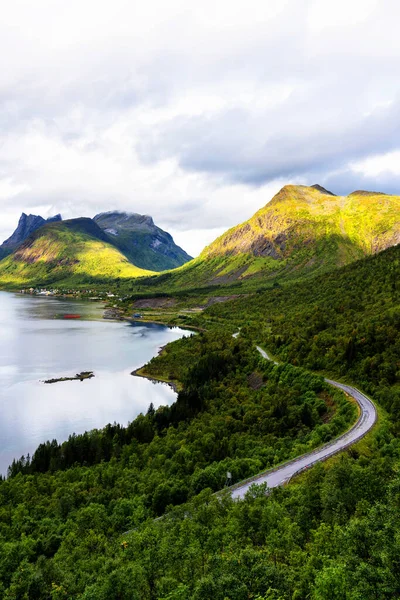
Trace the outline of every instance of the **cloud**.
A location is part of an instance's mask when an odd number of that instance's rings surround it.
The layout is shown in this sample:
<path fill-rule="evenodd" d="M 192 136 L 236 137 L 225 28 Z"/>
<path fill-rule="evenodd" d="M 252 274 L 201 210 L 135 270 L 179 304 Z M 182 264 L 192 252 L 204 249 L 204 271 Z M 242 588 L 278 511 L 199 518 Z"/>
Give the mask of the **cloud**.
<path fill-rule="evenodd" d="M 153 138 L 143 143 L 150 143 L 142 152 L 142 157 L 149 162 L 176 157 L 181 169 L 217 175 L 231 182 L 238 182 L 257 186 L 281 177 L 295 178 L 311 173 L 317 176 L 346 165 L 351 160 L 364 158 L 380 151 L 390 150 L 398 147 L 400 127 L 400 105 L 397 101 L 388 107 L 375 109 L 372 113 L 351 120 L 335 118 L 332 109 L 332 119 L 324 123 L 316 117 L 318 106 L 313 112 L 310 105 L 294 100 L 283 102 L 273 109 L 251 112 L 242 107 L 228 110 L 207 116 L 202 115 L 188 118 L 178 117 L 160 126 Z M 297 129 L 287 115 L 297 114 L 299 124 Z"/>
<path fill-rule="evenodd" d="M 191 3 L 182 0 L 137 2 L 96 0 L 62 2 L 58 0 L 16 0 L 3 9 L 0 31 L 0 50 L 8 65 L 0 74 L 0 236 L 7 237 L 22 210 L 33 212 L 39 208 L 73 217 L 113 209 L 150 213 L 158 224 L 172 231 L 189 245 L 185 249 L 195 254 L 202 236 L 208 241 L 213 233 L 248 218 L 286 182 L 332 184 L 339 193 L 362 187 L 396 191 L 396 173 L 389 169 L 377 169 L 378 162 L 399 150 L 400 105 L 399 98 L 400 39 L 396 32 L 400 6 L 392 0 L 335 1 L 325 0 L 258 0 Z"/>
<path fill-rule="evenodd" d="M 399 191 L 400 161 L 400 151 L 396 151 L 385 154 L 377 155 L 351 164 L 349 167 L 327 175 L 322 180 L 325 187 L 332 188 L 339 195 L 344 195 L 356 190 L 366 190 L 398 195 Z"/>

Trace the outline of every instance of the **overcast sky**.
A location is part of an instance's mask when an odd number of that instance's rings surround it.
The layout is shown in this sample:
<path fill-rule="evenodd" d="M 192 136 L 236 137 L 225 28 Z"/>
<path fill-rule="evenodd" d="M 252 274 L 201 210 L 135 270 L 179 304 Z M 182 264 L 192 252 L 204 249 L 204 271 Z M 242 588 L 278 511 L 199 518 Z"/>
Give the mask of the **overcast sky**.
<path fill-rule="evenodd" d="M 320 184 L 341 195 L 360 188 L 400 193 L 400 5 L 398 0 L 242 0 L 167 0 L 2 0 L 0 23 L 0 50 L 3 64 L 0 73 L 0 239 L 10 235 L 22 211 L 49 216 L 60 211 L 64 218 L 93 215 L 102 211 L 116 209 L 148 214 L 193 256 L 227 228 L 248 218 L 286 183 Z"/>

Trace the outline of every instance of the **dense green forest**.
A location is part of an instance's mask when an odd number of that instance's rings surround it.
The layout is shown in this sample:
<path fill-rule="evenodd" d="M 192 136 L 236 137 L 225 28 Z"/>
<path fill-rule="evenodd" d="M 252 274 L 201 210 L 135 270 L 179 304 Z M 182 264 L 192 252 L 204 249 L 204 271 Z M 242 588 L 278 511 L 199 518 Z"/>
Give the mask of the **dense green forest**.
<path fill-rule="evenodd" d="M 399 248 L 395 248 L 311 281 L 272 289 L 208 308 L 192 321 L 209 332 L 185 338 L 171 345 L 145 368 L 148 374 L 179 381 L 182 386 L 175 405 L 149 410 L 126 427 L 114 425 L 79 436 L 71 436 L 67 442 L 42 444 L 33 455 L 12 463 L 7 480 L 0 481 L 0 591 L 5 599 L 166 600 L 374 600 L 400 597 L 399 543 L 400 537 L 400 446 L 398 438 L 400 312 L 399 307 Z M 264 486 L 253 486 L 243 502 L 232 501 L 228 493 L 212 494 L 223 487 L 228 469 L 236 482 L 337 436 L 355 419 L 355 406 L 310 370 L 325 372 L 350 380 L 369 392 L 387 411 L 380 409 L 378 424 L 364 440 L 338 456 L 306 472 L 289 485 L 266 496 Z M 257 341 L 285 361 L 278 366 L 263 360 L 254 349 Z M 240 326 L 239 338 L 231 338 Z"/>
<path fill-rule="evenodd" d="M 247 340 L 203 334 L 192 338 L 184 338 L 175 345 L 178 355 L 191 349 L 191 367 L 178 369 L 177 377 L 182 381 L 183 388 L 175 404 L 155 410 L 150 406 L 146 415 L 141 415 L 125 428 L 117 425 L 72 437 L 60 446 L 56 441 L 40 445 L 32 458 L 22 458 L 11 465 L 8 479 L 0 483 L 0 534 L 1 543 L 0 578 L 6 598 L 78 597 L 96 580 L 99 568 L 103 571 L 104 555 L 111 556 L 115 568 L 123 565 L 130 553 L 121 551 L 119 536 L 128 529 L 146 527 L 168 508 L 194 499 L 206 488 L 215 491 L 223 489 L 227 471 L 231 472 L 235 482 L 310 449 L 334 437 L 356 419 L 356 409 L 339 390 L 328 388 L 322 378 L 290 365 L 277 366 L 262 359 Z M 161 582 L 151 584 L 150 580 L 135 596 L 130 596 L 128 590 L 104 597 L 159 598 Z M 175 363 L 175 351 L 162 361 Z M 87 597 L 103 597 L 99 592 L 92 592 Z M 105 581 L 110 573 L 108 567 L 104 572 Z"/>
<path fill-rule="evenodd" d="M 357 456 L 356 452 L 338 459 L 327 469 L 322 466 L 315 467 L 297 483 L 265 497 L 262 489 L 255 487 L 244 502 L 233 502 L 229 497 L 217 498 L 206 490 L 181 507 L 170 510 L 163 520 L 145 519 L 148 509 L 134 491 L 134 475 L 129 467 L 121 469 L 115 461 L 90 468 L 77 467 L 65 472 L 12 478 L 1 486 L 3 508 L 1 570 L 5 598 L 82 598 L 94 600 L 125 599 L 234 599 L 261 598 L 271 600 L 299 598 L 364 600 L 397 597 L 400 585 L 398 564 L 399 502 L 400 481 L 395 471 L 399 449 L 386 430 L 370 441 L 372 456 Z M 130 534 L 117 536 L 127 525 L 136 527 Z"/>
<path fill-rule="evenodd" d="M 354 381 L 367 392 L 371 393 L 393 416 L 394 425 L 400 423 L 400 245 L 376 255 L 310 281 L 272 289 L 242 299 L 209 307 L 203 319 L 209 326 L 242 327 L 241 333 L 263 344 L 282 360 L 315 371 L 324 371 L 336 376 Z"/>

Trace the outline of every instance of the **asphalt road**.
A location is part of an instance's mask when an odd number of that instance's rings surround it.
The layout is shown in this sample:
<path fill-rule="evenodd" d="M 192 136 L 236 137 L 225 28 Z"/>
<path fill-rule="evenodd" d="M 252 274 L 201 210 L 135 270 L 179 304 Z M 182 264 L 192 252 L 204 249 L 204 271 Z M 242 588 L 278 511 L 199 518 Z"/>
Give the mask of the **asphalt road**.
<path fill-rule="evenodd" d="M 376 421 L 377 417 L 376 409 L 374 405 L 367 397 L 354 387 L 336 382 L 329 379 L 324 379 L 327 383 L 342 390 L 354 399 L 357 403 L 360 409 L 360 415 L 357 421 L 351 429 L 331 442 L 322 447 L 311 452 L 296 458 L 276 468 L 245 481 L 232 487 L 232 498 L 242 499 L 251 485 L 266 483 L 268 488 L 273 488 L 284 484 L 290 480 L 294 475 L 331 456 L 341 451 L 361 439 L 372 427 Z M 257 349 L 264 358 L 268 360 L 272 360 L 268 354 L 258 346 Z"/>

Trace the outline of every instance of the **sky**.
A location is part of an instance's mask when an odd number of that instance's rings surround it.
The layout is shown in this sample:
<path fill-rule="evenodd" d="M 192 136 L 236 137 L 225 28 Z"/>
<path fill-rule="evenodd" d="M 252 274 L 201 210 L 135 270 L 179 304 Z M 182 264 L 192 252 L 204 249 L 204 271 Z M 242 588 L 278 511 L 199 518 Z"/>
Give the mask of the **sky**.
<path fill-rule="evenodd" d="M 359 188 L 400 194 L 400 37 L 398 33 L 400 3 L 390 0 L 217 0 L 167 0 L 34 0 L 2 0 L 0 34 L 0 239 L 10 236 L 22 211 L 47 217 L 59 212 L 66 218 L 89 216 L 112 209 L 149 214 L 193 257 L 222 232 L 248 218 L 287 183 L 320 184 L 338 194 L 346 194 Z"/>

